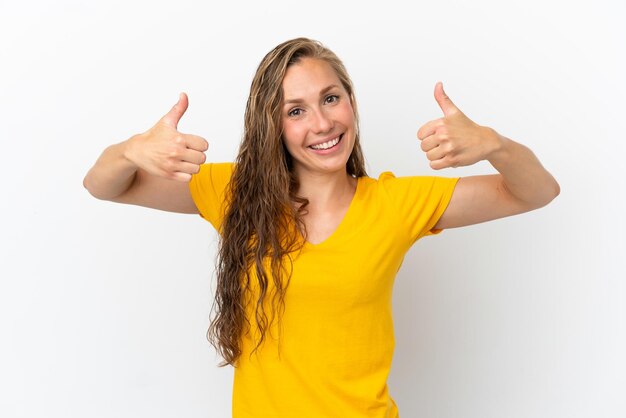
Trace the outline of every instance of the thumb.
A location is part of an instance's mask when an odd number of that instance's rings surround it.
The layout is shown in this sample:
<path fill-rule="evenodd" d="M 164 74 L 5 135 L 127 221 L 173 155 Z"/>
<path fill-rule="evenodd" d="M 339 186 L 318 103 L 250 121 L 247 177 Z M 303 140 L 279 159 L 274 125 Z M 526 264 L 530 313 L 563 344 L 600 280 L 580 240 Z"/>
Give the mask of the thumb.
<path fill-rule="evenodd" d="M 187 109 L 188 107 L 188 96 L 184 93 L 180 93 L 178 101 L 167 114 L 162 117 L 160 122 L 177 130 L 177 126 L 181 118 Z"/>
<path fill-rule="evenodd" d="M 435 88 L 434 95 L 435 99 L 439 105 L 445 116 L 451 115 L 460 111 L 454 104 L 449 97 L 448 97 L 443 89 L 443 82 L 437 82 Z"/>

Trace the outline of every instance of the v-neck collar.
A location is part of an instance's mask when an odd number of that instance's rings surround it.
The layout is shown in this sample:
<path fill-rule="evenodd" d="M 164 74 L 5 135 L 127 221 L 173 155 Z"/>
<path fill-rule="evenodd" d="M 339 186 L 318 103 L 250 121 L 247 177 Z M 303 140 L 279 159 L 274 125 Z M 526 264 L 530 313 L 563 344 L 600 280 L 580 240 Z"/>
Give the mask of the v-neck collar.
<path fill-rule="evenodd" d="M 333 231 L 331 235 L 321 242 L 316 244 L 311 243 L 307 240 L 304 240 L 303 248 L 316 249 L 328 245 L 338 238 L 336 237 L 341 234 L 345 228 L 354 210 L 360 190 L 363 177 L 358 177 L 356 186 L 354 194 L 347 210 L 337 228 Z M 300 238 L 303 239 L 302 235 L 300 233 Z"/>

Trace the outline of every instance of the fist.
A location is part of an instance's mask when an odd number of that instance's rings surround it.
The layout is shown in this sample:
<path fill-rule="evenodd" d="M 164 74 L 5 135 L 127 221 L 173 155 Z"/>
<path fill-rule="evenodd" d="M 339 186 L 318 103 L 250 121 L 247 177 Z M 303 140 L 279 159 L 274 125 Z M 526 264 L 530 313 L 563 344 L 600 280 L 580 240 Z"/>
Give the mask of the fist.
<path fill-rule="evenodd" d="M 458 109 L 444 91 L 442 83 L 438 82 L 435 87 L 434 96 L 444 115 L 442 118 L 431 121 L 423 125 L 418 131 L 417 136 L 421 143 L 421 148 L 426 154 L 432 168 L 437 170 L 450 167 L 468 166 L 487 158 L 489 154 L 497 148 L 499 143 L 498 136 L 493 129 L 476 124 Z"/>
<path fill-rule="evenodd" d="M 142 134 L 133 136 L 129 141 L 125 156 L 140 168 L 153 175 L 184 182 L 190 181 L 192 175 L 198 172 L 201 166 L 206 160 L 205 152 L 208 148 L 208 142 L 202 137 L 179 132 L 177 125 L 188 107 L 188 98 L 185 93 L 181 93 L 178 101 L 169 112 L 162 117 L 152 128 Z"/>

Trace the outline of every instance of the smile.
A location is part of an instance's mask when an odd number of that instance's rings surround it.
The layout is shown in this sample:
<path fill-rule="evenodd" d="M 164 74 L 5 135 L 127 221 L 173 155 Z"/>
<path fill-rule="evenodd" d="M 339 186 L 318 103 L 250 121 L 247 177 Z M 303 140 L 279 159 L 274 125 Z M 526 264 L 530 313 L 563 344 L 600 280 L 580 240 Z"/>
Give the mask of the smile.
<path fill-rule="evenodd" d="M 343 134 L 342 134 L 336 138 L 326 142 L 319 144 L 309 146 L 309 148 L 311 148 L 317 150 L 325 150 L 330 149 L 336 146 L 341 140 L 343 136 Z"/>

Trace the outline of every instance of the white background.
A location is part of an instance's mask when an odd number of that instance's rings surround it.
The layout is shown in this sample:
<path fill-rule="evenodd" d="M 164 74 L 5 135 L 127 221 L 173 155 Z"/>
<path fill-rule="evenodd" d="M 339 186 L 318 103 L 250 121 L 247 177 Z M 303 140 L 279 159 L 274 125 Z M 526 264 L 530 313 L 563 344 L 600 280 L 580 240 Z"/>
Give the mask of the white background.
<path fill-rule="evenodd" d="M 322 41 L 343 59 L 356 85 L 369 176 L 388 170 L 400 175 L 461 176 L 494 172 L 488 163 L 436 172 L 430 169 L 415 136 L 419 126 L 442 115 L 433 97 L 434 84 L 441 79 L 450 98 L 473 120 L 530 147 L 561 184 L 561 194 L 550 206 L 524 215 L 455 230 L 421 240 L 408 253 L 393 290 L 397 348 L 388 385 L 403 417 L 524 417 L 626 417 L 626 286 L 624 144 L 626 7 L 622 1 L 557 2 L 450 1 L 361 3 L 264 1 L 251 4 L 180 1 L 0 2 L 0 159 L 1 163 L 0 298 L 0 417 L 229 417 L 233 368 L 218 368 L 215 351 L 204 338 L 213 295 L 216 236 L 210 225 L 197 216 L 173 214 L 95 200 L 82 186 L 82 179 L 105 147 L 146 130 L 173 106 L 181 90 L 189 93 L 190 105 L 178 128 L 209 140 L 208 161 L 232 161 L 242 134 L 244 106 L 252 76 L 263 55 L 283 40 L 303 35 Z"/>

